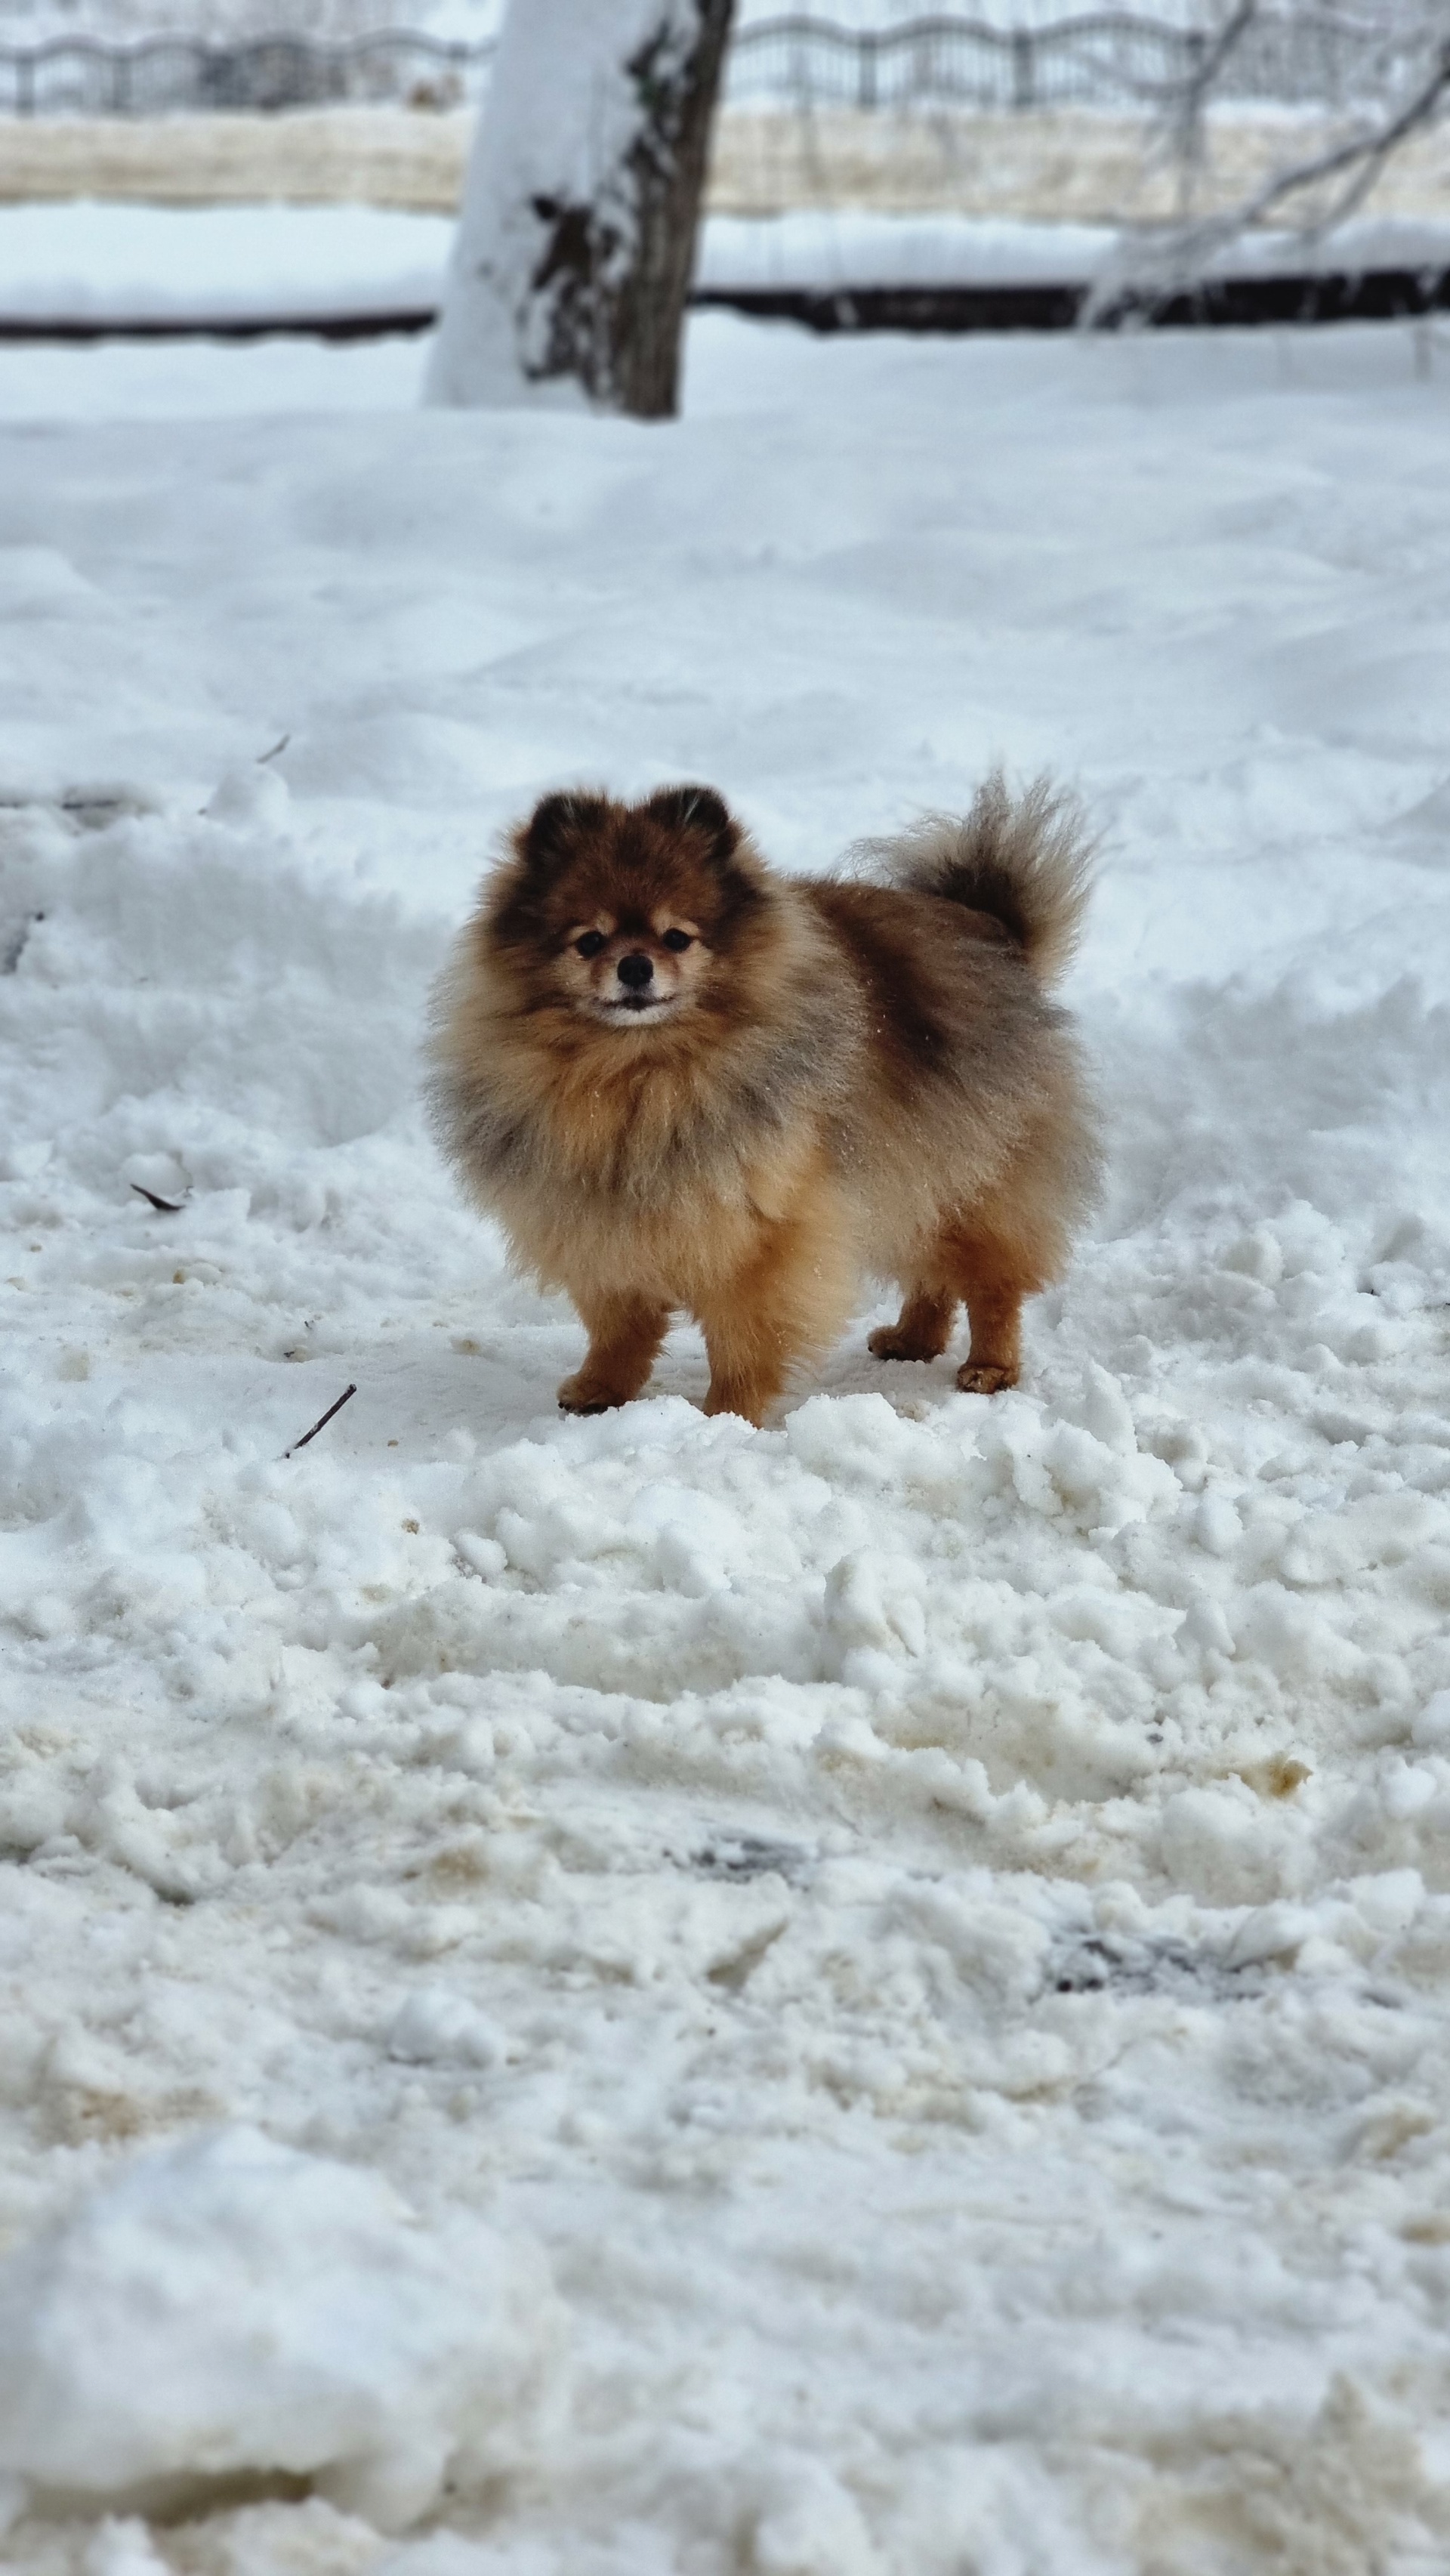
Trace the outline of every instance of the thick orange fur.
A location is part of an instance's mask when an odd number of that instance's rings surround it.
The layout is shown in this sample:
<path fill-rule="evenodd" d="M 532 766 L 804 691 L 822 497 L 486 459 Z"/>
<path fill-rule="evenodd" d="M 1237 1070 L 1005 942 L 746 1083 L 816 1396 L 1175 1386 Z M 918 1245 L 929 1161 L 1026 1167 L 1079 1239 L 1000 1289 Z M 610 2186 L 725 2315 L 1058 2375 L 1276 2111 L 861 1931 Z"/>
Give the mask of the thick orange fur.
<path fill-rule="evenodd" d="M 770 871 L 711 789 L 667 789 L 632 808 L 592 794 L 549 796 L 515 832 L 442 981 L 437 999 L 432 1096 L 439 1137 L 476 1201 L 500 1218 L 520 1266 L 571 1295 L 591 1337 L 582 1368 L 559 1389 L 565 1410 L 600 1411 L 642 1393 L 673 1312 L 688 1311 L 702 1326 L 712 1369 L 707 1408 L 761 1421 L 794 1372 L 819 1357 L 844 1328 L 864 1274 L 899 1279 L 907 1293 L 898 1325 L 871 1337 L 880 1358 L 939 1357 L 964 1300 L 972 1337 L 958 1385 L 987 1393 L 1018 1379 L 1021 1301 L 1059 1275 L 1098 1174 L 1095 1131 L 1072 1031 L 1041 985 L 1068 958 L 1086 894 L 1086 849 L 1073 810 L 1040 785 L 1015 804 L 993 779 L 964 821 L 936 821 L 866 854 L 883 882 L 781 879 Z"/>

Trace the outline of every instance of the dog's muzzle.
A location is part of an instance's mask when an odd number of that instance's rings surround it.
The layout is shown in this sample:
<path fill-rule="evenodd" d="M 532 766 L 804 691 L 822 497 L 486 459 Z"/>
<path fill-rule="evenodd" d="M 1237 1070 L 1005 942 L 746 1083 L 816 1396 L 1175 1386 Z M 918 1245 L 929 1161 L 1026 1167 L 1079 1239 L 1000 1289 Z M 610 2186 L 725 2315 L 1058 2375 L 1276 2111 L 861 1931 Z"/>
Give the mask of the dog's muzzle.
<path fill-rule="evenodd" d="M 640 1011 L 648 1009 L 663 998 L 654 988 L 654 965 L 649 956 L 642 952 L 628 952 L 618 960 L 616 971 L 618 981 L 625 988 L 620 1000 L 615 1006 Z"/>

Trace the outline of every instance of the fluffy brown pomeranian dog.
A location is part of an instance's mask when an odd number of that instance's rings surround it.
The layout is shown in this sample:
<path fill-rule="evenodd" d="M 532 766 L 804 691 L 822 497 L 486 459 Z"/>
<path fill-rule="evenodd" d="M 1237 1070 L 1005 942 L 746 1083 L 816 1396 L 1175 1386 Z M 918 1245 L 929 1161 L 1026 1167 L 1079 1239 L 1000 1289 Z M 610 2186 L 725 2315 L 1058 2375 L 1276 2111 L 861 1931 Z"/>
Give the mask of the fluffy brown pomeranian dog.
<path fill-rule="evenodd" d="M 712 1375 L 705 1409 L 761 1422 L 794 1373 L 823 1353 L 849 1320 L 864 1275 L 902 1283 L 900 1320 L 870 1338 L 878 1358 L 929 1360 L 944 1352 L 961 1301 L 972 1333 L 957 1385 L 986 1394 L 1018 1381 L 1022 1300 L 1058 1277 L 1099 1175 L 1096 1133 L 1075 1037 L 1044 989 L 1069 961 L 1087 894 L 1089 850 L 1074 806 L 1041 781 L 1014 803 L 996 776 L 963 820 L 934 819 L 863 854 L 878 881 L 783 878 L 770 871 L 718 794 L 701 785 L 665 789 L 632 806 L 582 791 L 548 795 L 514 832 L 436 994 L 432 1100 L 439 1139 L 475 1200 L 500 1220 L 519 1266 L 572 1298 L 590 1335 L 583 1366 L 558 1389 L 567 1412 L 620 1406 L 643 1391 L 674 1312 L 689 1312 L 703 1329 Z"/>

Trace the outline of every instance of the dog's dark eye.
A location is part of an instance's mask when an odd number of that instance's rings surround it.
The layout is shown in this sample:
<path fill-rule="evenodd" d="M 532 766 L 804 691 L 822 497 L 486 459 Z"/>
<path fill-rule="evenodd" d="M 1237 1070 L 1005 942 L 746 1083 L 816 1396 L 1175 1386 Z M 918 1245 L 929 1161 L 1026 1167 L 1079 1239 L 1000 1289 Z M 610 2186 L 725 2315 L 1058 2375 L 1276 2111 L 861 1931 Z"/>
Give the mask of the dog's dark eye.
<path fill-rule="evenodd" d="M 606 944 L 605 934 L 597 930 L 592 930 L 580 936 L 574 944 L 581 958 L 590 959 L 597 955 Z"/>
<path fill-rule="evenodd" d="M 684 952 L 692 943 L 692 935 L 677 928 L 671 928 L 664 933 L 662 943 L 664 947 L 676 953 Z"/>

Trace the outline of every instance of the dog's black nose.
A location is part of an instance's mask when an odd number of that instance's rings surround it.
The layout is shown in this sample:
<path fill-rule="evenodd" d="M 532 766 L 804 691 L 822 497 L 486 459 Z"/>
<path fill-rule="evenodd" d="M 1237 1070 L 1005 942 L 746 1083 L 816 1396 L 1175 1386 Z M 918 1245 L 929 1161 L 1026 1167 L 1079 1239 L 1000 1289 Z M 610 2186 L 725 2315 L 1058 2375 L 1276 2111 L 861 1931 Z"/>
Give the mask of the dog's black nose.
<path fill-rule="evenodd" d="M 617 967 L 618 980 L 629 990 L 641 990 L 652 981 L 654 970 L 652 960 L 642 952 L 631 952 L 620 958 Z"/>

